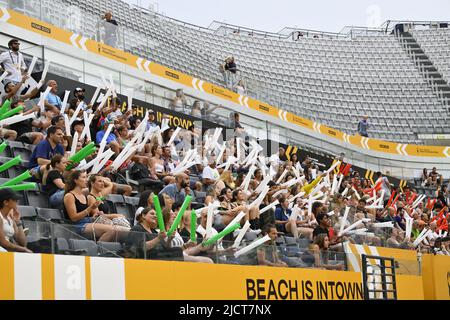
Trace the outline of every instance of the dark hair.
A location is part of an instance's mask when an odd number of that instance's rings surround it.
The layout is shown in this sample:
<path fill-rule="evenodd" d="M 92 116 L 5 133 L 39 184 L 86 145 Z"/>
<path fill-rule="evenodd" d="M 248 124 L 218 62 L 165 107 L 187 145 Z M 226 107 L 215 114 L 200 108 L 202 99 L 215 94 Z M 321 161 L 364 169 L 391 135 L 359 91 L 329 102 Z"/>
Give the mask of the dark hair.
<path fill-rule="evenodd" d="M 230 190 L 232 189 L 228 187 L 224 187 L 226 188 L 223 188 L 220 192 L 218 199 L 221 201 L 225 201 L 225 196 L 229 189 Z"/>
<path fill-rule="evenodd" d="M 65 180 L 65 192 L 66 194 L 73 190 L 76 186 L 76 180 L 78 180 L 80 178 L 81 174 L 85 172 L 85 171 L 76 170 L 69 174 L 69 175 L 66 182 Z"/>
<path fill-rule="evenodd" d="M 321 207 L 322 205 L 322 203 L 317 201 L 313 203 L 312 206 L 311 210 L 314 215 L 316 215 L 316 213 L 317 209 Z M 316 219 L 317 221 L 317 216 Z"/>
<path fill-rule="evenodd" d="M 51 123 L 54 127 L 56 125 L 56 121 L 57 123 L 61 118 L 64 119 L 64 117 L 60 115 L 56 116 L 54 116 L 51 121 Z"/>
<path fill-rule="evenodd" d="M 319 213 L 316 217 L 316 218 L 317 223 L 319 223 L 327 217 L 328 217 L 327 214 L 323 213 Z"/>
<path fill-rule="evenodd" d="M 51 159 L 50 163 L 45 166 L 46 169 L 49 170 L 51 169 L 49 168 L 54 168 L 56 164 L 60 163 L 64 156 L 60 154 L 55 154 Z"/>
<path fill-rule="evenodd" d="M 88 187 L 90 191 L 92 187 L 95 182 L 97 177 L 102 177 L 98 174 L 93 174 L 89 176 L 88 183 Z"/>
<path fill-rule="evenodd" d="M 362 198 L 357 201 L 360 202 L 361 202 L 365 204 L 367 203 L 365 199 Z"/>
<path fill-rule="evenodd" d="M 139 201 L 137 206 L 140 207 L 147 207 L 148 205 L 148 199 L 153 192 L 152 190 L 145 190 L 140 194 Z"/>
<path fill-rule="evenodd" d="M 163 143 L 166 144 L 168 143 L 170 139 L 169 134 L 171 130 L 175 130 L 172 128 L 168 128 L 170 129 L 165 130 L 162 135 Z"/>
<path fill-rule="evenodd" d="M 141 213 L 137 215 L 136 220 L 139 222 L 137 223 L 142 223 L 143 219 L 144 216 L 149 213 L 152 209 L 153 208 L 148 207 L 146 208 L 145 208 L 140 212 Z"/>
<path fill-rule="evenodd" d="M 236 202 L 237 200 L 238 193 L 242 190 L 238 189 L 235 189 L 232 194 L 232 202 Z"/>
<path fill-rule="evenodd" d="M 262 232 L 265 235 L 267 235 L 273 227 L 274 228 L 276 229 L 276 226 L 273 224 L 269 224 L 271 223 L 267 224 L 263 227 Z"/>
<path fill-rule="evenodd" d="M 139 118 L 134 116 L 132 117 L 130 117 L 129 122 L 130 126 L 133 130 L 136 129 L 136 123 L 138 119 L 139 121 Z"/>
<path fill-rule="evenodd" d="M 49 137 L 51 135 L 56 133 L 58 129 L 59 130 L 63 130 L 60 127 L 54 125 L 50 126 L 47 130 L 47 136 Z"/>
<path fill-rule="evenodd" d="M 8 47 L 11 48 L 11 47 L 15 42 L 19 42 L 19 40 L 15 38 L 11 39 L 8 43 Z"/>

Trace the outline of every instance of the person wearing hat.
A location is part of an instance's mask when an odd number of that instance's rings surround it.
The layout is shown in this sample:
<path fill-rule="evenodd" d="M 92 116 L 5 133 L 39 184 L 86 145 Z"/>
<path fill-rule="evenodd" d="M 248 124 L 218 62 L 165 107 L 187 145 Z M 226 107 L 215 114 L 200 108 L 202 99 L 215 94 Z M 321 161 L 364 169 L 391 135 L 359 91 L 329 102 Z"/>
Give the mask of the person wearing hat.
<path fill-rule="evenodd" d="M 3 70 L 7 72 L 7 75 L 4 80 L 4 83 L 13 82 L 11 83 L 16 84 L 20 82 L 27 69 L 23 56 L 21 52 L 19 52 L 20 48 L 20 43 L 18 39 L 11 39 L 8 43 L 9 50 L 4 52 L 0 54 L 0 63 L 2 66 Z"/>
<path fill-rule="evenodd" d="M 20 198 L 13 190 L 9 188 L 0 189 L 0 247 L 8 251 L 32 253 L 26 246 L 27 243 L 26 236 L 23 230 L 20 213 L 17 207 L 17 203 Z"/>

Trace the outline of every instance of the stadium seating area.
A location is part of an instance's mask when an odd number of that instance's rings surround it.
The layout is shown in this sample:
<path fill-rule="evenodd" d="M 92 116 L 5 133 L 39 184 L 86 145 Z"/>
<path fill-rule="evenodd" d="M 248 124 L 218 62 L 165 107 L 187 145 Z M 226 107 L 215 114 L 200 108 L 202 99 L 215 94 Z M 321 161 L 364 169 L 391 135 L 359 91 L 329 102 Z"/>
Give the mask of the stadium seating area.
<path fill-rule="evenodd" d="M 61 105 L 47 102 L 45 111 L 33 111 L 41 123 L 32 125 L 32 132 L 42 132 L 47 139 L 33 146 L 10 138 L 0 163 L 4 164 L 20 154 L 22 163 L 1 172 L 0 185 L 26 170 L 31 170 L 38 189 L 18 192 L 20 199 L 18 210 L 27 232 L 27 243 L 11 239 L 0 239 L 6 249 L 16 248 L 9 243 L 19 242 L 21 251 L 26 247 L 34 252 L 130 257 L 140 258 L 183 259 L 187 261 L 344 269 L 346 261 L 342 246 L 346 242 L 449 254 L 448 223 L 450 219 L 448 182 L 434 172 L 425 177 L 430 188 L 426 189 L 420 180 L 412 190 L 391 187 L 387 177 L 380 175 L 370 179 L 364 178 L 341 158 L 332 169 L 322 167 L 300 152 L 295 157 L 282 148 L 266 155 L 256 141 L 240 123 L 238 112 L 226 123 L 233 133 L 221 140 L 221 124 L 205 133 L 192 126 L 176 131 L 163 122 L 147 117 L 138 120 L 126 105 L 112 97 L 116 89 L 106 85 L 102 88 L 102 98 L 81 110 L 82 98 L 65 111 L 67 118 L 60 117 Z M 259 98 L 295 113 L 352 134 L 360 118 L 367 113 L 372 125 L 371 136 L 398 142 L 420 142 L 417 133 L 450 132 L 446 107 L 428 85 L 394 35 L 360 36 L 353 39 L 300 38 L 292 41 L 237 34 L 219 34 L 141 11 L 117 0 L 105 5 L 103 1 L 71 1 L 38 2 L 54 9 L 44 13 L 52 23 L 58 18 L 62 27 L 96 38 L 98 16 L 110 9 L 121 26 L 122 38 L 117 45 L 125 50 L 214 83 L 222 83 L 218 64 L 225 56 L 234 55 L 244 77 L 258 87 L 254 94 L 269 93 Z M 83 137 L 73 143 L 74 127 L 68 133 L 66 121 L 77 119 L 83 128 L 88 114 L 92 114 L 89 130 L 99 150 L 73 169 L 64 168 L 60 174 L 65 191 L 64 201 L 52 207 L 41 176 L 57 169 L 56 151 L 45 155 L 41 149 L 51 141 L 63 148 L 66 157 L 89 145 L 89 139 Z M 91 202 L 82 203 L 71 191 L 87 192 L 84 180 L 94 178 L 95 164 L 103 163 L 98 170 L 104 186 Z M 435 64 L 447 76 L 444 62 L 437 58 L 433 36 L 417 37 Z M 84 17 L 79 26 L 57 10 L 61 5 L 72 6 Z M 239 230 L 229 234 L 216 245 L 205 245 L 203 241 L 232 226 L 239 222 Z M 249 258 L 233 254 L 264 237 L 265 245 Z M 119 221 L 99 222 L 100 211 L 106 214 L 120 214 Z M 193 196 L 191 207 L 197 210 L 196 215 L 182 209 L 188 195 Z M 191 219 L 195 219 L 197 240 L 189 240 Z M 165 235 L 177 222 L 182 223 L 173 237 Z M 33 15 L 33 7 L 24 2 L 22 12 Z M 27 100 L 26 113 L 35 106 L 37 100 Z M 16 104 L 21 100 L 19 89 L 10 99 Z M 69 90 L 73 93 L 75 88 L 59 87 L 55 95 Z M 162 206 L 161 213 L 153 195 L 158 195 Z M 161 230 L 159 219 L 160 213 L 167 230 Z M 41 159 L 38 166 L 30 166 L 37 158 Z M 1 212 L 4 222 L 9 213 Z M 57 141 L 56 132 L 65 137 Z M 103 162 L 108 152 L 110 161 Z M 180 248 L 177 253 L 167 248 Z M 237 240 L 242 231 L 243 242 Z M 189 110 L 195 106 L 182 105 Z M 111 132 L 105 133 L 109 124 Z"/>

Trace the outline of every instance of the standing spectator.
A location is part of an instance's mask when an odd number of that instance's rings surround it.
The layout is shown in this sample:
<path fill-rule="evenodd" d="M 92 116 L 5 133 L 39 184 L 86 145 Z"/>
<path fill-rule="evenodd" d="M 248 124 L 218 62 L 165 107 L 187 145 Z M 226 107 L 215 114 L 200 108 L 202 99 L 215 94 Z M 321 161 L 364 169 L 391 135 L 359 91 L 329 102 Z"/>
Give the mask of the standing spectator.
<path fill-rule="evenodd" d="M 4 83 L 12 82 L 15 84 L 21 81 L 22 77 L 26 71 L 27 67 L 24 61 L 23 55 L 19 52 L 20 48 L 20 43 L 18 39 L 11 39 L 8 43 L 9 50 L 0 54 L 0 63 L 2 67 L 8 74 L 4 79 Z"/>
<path fill-rule="evenodd" d="M 107 12 L 100 18 L 105 21 L 104 25 L 105 31 L 105 35 L 104 42 L 105 44 L 110 46 L 115 47 L 117 42 L 118 26 L 118 24 L 116 20 L 111 18 L 113 17 L 111 12 Z"/>
<path fill-rule="evenodd" d="M 386 206 L 387 204 L 387 202 L 391 196 L 391 186 L 387 176 L 383 175 L 379 170 L 375 175 L 377 182 L 380 178 L 382 182 L 381 185 L 381 190 L 384 190 L 384 196 L 383 200 L 385 203 Z"/>
<path fill-rule="evenodd" d="M 439 186 L 441 183 L 442 179 L 442 175 L 440 175 L 437 171 L 436 167 L 433 167 L 432 170 L 429 175 L 431 185 L 434 186 Z"/>
<path fill-rule="evenodd" d="M 18 195 L 9 188 L 0 189 L 0 246 L 6 250 L 9 251 L 32 253 L 32 251 L 26 248 L 27 241 L 20 218 L 20 213 L 17 207 L 17 203 L 20 198 Z"/>
<path fill-rule="evenodd" d="M 224 77 L 224 81 L 226 85 L 228 88 L 232 88 L 234 84 L 234 80 L 236 75 L 237 69 L 233 56 L 230 56 L 225 59 L 223 64 L 220 66 L 220 70 L 222 73 Z"/>
<path fill-rule="evenodd" d="M 243 79 L 242 79 L 238 81 L 234 87 L 235 92 L 241 95 L 245 95 L 246 89 L 246 87 Z"/>
<path fill-rule="evenodd" d="M 188 105 L 186 95 L 185 97 L 184 93 L 182 89 L 177 89 L 176 91 L 176 95 L 173 99 L 170 104 L 170 108 L 175 111 L 178 112 L 183 112 L 185 111 L 185 107 Z"/>
<path fill-rule="evenodd" d="M 62 129 L 56 126 L 52 126 L 47 129 L 47 138 L 39 143 L 33 151 L 30 160 L 29 167 L 32 171 L 35 170 L 35 174 L 40 170 L 39 166 L 41 166 L 49 164 L 51 159 L 54 155 L 59 154 L 64 155 L 64 148 L 61 143 L 64 135 Z"/>
<path fill-rule="evenodd" d="M 359 121 L 358 127 L 358 131 L 359 135 L 366 137 L 368 137 L 368 135 L 367 131 L 369 127 L 369 124 L 367 120 L 368 120 L 368 116 L 366 114 L 360 122 Z"/>

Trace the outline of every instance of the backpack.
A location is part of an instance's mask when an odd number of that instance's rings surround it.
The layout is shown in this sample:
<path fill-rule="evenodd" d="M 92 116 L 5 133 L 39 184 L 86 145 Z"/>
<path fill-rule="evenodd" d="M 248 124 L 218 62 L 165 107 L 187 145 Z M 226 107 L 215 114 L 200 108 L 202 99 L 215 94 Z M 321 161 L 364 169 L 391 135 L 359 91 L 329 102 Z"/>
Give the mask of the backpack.
<path fill-rule="evenodd" d="M 131 167 L 130 171 L 130 175 L 131 179 L 135 180 L 148 179 L 150 175 L 149 169 L 144 165 L 140 163 L 136 163 Z"/>

